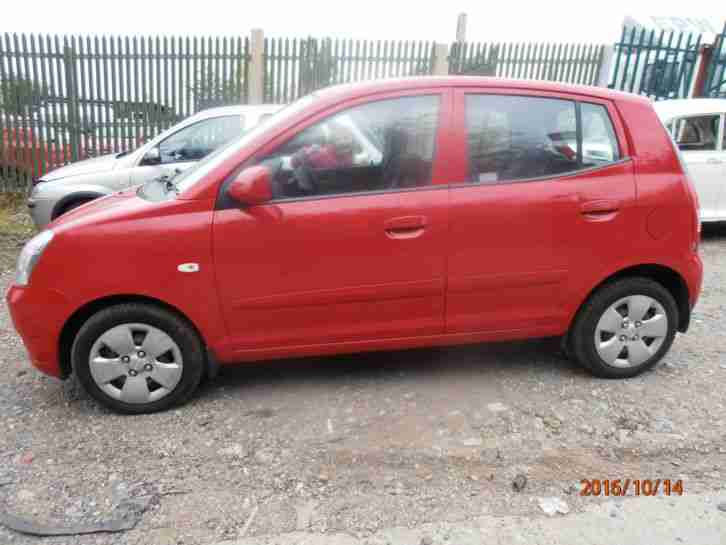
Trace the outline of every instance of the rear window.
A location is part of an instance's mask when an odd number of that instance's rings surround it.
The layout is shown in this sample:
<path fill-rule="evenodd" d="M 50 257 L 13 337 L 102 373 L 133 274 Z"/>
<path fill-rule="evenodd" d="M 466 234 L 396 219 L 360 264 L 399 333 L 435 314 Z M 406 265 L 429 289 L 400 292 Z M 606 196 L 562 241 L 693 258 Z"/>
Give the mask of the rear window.
<path fill-rule="evenodd" d="M 614 129 L 606 109 L 603 105 L 584 103 L 578 105 L 574 100 L 502 95 L 466 95 L 466 116 L 470 177 L 470 181 L 481 183 L 500 183 L 566 174 L 579 170 L 608 164 L 621 159 Z"/>

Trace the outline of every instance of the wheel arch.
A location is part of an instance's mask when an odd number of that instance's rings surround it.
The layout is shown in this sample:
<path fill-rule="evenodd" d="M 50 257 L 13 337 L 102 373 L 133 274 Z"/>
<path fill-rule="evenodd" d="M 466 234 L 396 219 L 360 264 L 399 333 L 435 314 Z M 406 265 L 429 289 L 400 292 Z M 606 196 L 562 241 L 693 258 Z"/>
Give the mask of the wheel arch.
<path fill-rule="evenodd" d="M 687 331 L 690 322 L 691 310 L 689 292 L 687 285 L 683 277 L 675 270 L 665 265 L 649 263 L 651 264 L 640 264 L 626 267 L 615 272 L 606 277 L 588 292 L 571 318 L 568 329 L 568 333 L 586 302 L 603 286 L 615 280 L 627 277 L 640 277 L 647 278 L 659 283 L 670 292 L 676 302 L 678 310 L 679 321 L 677 329 L 681 332 Z"/>
<path fill-rule="evenodd" d="M 68 205 L 80 201 L 89 201 L 111 194 L 95 191 L 82 191 L 70 193 L 64 196 L 55 203 L 51 212 L 51 220 L 55 220 L 63 211 Z"/>
<path fill-rule="evenodd" d="M 117 304 L 128 303 L 143 303 L 157 306 L 175 314 L 190 325 L 206 348 L 205 372 L 210 376 L 216 374 L 216 361 L 209 349 L 204 336 L 199 329 L 180 309 L 161 300 L 148 296 L 132 294 L 119 294 L 96 299 L 87 303 L 75 311 L 65 323 L 60 333 L 58 351 L 62 379 L 67 377 L 72 373 L 71 354 L 71 348 L 78 332 L 85 322 L 94 314 L 103 309 Z"/>

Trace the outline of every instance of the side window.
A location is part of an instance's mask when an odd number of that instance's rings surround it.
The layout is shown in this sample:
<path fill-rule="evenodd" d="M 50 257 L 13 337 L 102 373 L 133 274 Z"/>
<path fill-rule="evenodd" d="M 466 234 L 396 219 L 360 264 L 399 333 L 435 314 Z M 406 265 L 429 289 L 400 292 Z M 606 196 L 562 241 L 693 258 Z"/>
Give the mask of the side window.
<path fill-rule="evenodd" d="M 466 116 L 470 173 L 470 181 L 488 183 L 495 183 L 562 174 L 578 169 L 578 146 L 575 102 L 566 100 L 532 97 L 497 95 L 466 95 Z"/>
<path fill-rule="evenodd" d="M 677 145 L 683 151 L 711 151 L 716 150 L 717 140 L 719 131 L 720 115 L 708 115 L 703 116 L 683 118 L 675 121 L 673 135 Z"/>
<path fill-rule="evenodd" d="M 610 118 L 605 106 L 597 104 L 581 103 L 582 145 L 582 168 L 588 168 L 603 165 L 620 159 L 620 155 L 617 138 Z"/>
<path fill-rule="evenodd" d="M 470 172 L 470 181 L 484 183 L 499 183 L 564 174 L 582 169 L 600 166 L 617 161 L 621 158 L 617 137 L 612 122 L 605 106 L 591 103 L 580 103 L 580 122 L 578 127 L 576 103 L 570 100 L 538 97 L 499 95 L 467 95 L 466 100 L 466 115 Z"/>
<path fill-rule="evenodd" d="M 347 109 L 305 129 L 257 162 L 269 166 L 273 173 L 272 185 L 274 198 L 342 194 L 424 186 L 430 184 L 439 106 L 439 96 L 416 96 L 377 101 Z"/>
<path fill-rule="evenodd" d="M 206 119 L 184 128 L 170 136 L 159 144 L 159 148 L 162 164 L 200 160 L 216 149 L 242 134 L 244 122 L 241 116 L 236 115 Z"/>

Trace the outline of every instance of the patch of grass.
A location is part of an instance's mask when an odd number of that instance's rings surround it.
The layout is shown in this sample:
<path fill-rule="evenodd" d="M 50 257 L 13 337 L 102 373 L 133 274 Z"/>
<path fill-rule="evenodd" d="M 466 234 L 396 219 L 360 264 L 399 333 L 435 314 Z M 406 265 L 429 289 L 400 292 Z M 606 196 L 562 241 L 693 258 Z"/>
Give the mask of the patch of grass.
<path fill-rule="evenodd" d="M 7 192 L 5 193 L 0 193 L 0 236 L 23 237 L 30 237 L 35 231 L 32 221 L 27 211 L 26 204 L 26 198 L 23 193 Z"/>

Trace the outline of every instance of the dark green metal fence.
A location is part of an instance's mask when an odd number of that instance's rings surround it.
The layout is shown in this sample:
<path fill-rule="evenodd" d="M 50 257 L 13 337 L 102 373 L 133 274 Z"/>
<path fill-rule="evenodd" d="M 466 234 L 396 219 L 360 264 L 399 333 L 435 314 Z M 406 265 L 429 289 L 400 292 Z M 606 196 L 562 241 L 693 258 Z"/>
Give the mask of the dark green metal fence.
<path fill-rule="evenodd" d="M 6 33 L 0 36 L 0 167 L 1 190 L 26 188 L 30 180 L 61 164 L 89 156 L 129 150 L 185 117 L 207 107 L 245 102 L 248 96 L 247 77 L 249 43 L 247 38 L 148 37 L 95 37 L 23 35 Z"/>
<path fill-rule="evenodd" d="M 703 96 L 718 98 L 726 98 L 726 23 L 721 33 L 716 38 L 713 45 L 710 62 L 708 66 L 704 83 Z"/>
<path fill-rule="evenodd" d="M 449 73 L 555 81 L 591 85 L 598 84 L 608 59 L 606 46 L 595 44 L 531 43 L 453 43 L 446 58 L 438 57 L 434 41 L 379 41 L 318 38 L 267 38 L 262 46 L 260 71 L 263 81 L 251 82 L 252 51 L 248 37 L 103 37 L 47 36 L 5 33 L 0 38 L 0 190 L 27 188 L 29 181 L 62 164 L 90 156 L 132 149 L 179 120 L 207 107 L 246 102 L 255 88 L 254 98 L 267 102 L 287 103 L 314 90 L 333 84 L 382 78 L 440 73 L 447 60 Z M 615 48 L 609 87 L 650 96 L 655 99 L 689 96 L 702 37 L 685 33 L 652 31 L 626 28 Z M 709 96 L 726 96 L 726 28 L 716 43 L 705 81 Z"/>
<path fill-rule="evenodd" d="M 273 38 L 265 40 L 264 54 L 265 64 L 264 97 L 268 102 L 287 102 L 312 91 L 332 84 L 381 78 L 432 74 L 434 69 L 435 42 L 342 40 L 307 38 L 303 39 Z M 596 83 L 603 57 L 604 46 L 591 44 L 477 43 L 453 43 L 448 57 L 450 74 L 468 74 L 557 81 L 586 84 Z"/>
<path fill-rule="evenodd" d="M 454 43 L 450 49 L 449 70 L 453 74 L 465 74 L 552 81 L 591 85 L 596 84 L 603 59 L 605 46 L 592 44 L 522 43 Z"/>
<path fill-rule="evenodd" d="M 320 88 L 334 84 L 390 77 L 432 74 L 434 42 L 420 41 L 381 41 L 307 38 L 303 39 L 267 38 L 264 47 L 265 71 L 264 96 L 266 102 L 285 103 Z"/>
<path fill-rule="evenodd" d="M 697 34 L 648 30 L 644 28 L 624 28 L 619 42 L 615 44 L 614 65 L 610 88 L 646 95 L 655 100 L 688 97 L 701 44 L 701 36 Z"/>

